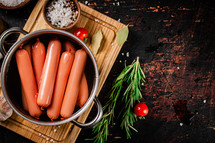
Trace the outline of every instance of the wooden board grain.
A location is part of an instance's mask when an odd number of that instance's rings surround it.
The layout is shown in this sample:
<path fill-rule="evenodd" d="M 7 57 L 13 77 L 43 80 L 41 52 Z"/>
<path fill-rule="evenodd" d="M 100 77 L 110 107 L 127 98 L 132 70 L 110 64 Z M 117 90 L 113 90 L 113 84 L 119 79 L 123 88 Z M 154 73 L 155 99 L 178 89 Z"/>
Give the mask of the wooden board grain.
<path fill-rule="evenodd" d="M 69 32 L 73 32 L 74 29 L 78 27 L 83 27 L 87 29 L 89 33 L 89 37 L 90 37 L 99 30 L 101 29 L 104 37 L 102 41 L 101 46 L 98 52 L 95 56 L 98 65 L 99 73 L 99 84 L 97 92 L 97 97 L 115 61 L 122 46 L 118 46 L 115 42 L 116 34 L 121 28 L 125 26 L 125 25 L 113 19 L 90 8 L 80 3 L 81 9 L 81 14 L 80 19 L 73 29 L 69 30 Z M 11 118 L 4 122 L 0 122 L 0 125 L 5 127 L 33 141 L 42 143 L 45 142 L 75 142 L 81 130 L 81 129 L 71 123 L 67 123 L 59 126 L 47 126 L 37 125 L 29 122 L 14 113 Z M 41 29 L 47 29 L 51 28 L 45 21 L 42 12 L 42 7 L 44 4 L 44 0 L 38 0 L 38 2 L 31 14 L 24 28 L 28 32 L 32 32 Z M 77 119 L 80 122 L 85 122 L 91 109 L 93 104 Z M 89 39 L 87 44 L 90 47 Z"/>

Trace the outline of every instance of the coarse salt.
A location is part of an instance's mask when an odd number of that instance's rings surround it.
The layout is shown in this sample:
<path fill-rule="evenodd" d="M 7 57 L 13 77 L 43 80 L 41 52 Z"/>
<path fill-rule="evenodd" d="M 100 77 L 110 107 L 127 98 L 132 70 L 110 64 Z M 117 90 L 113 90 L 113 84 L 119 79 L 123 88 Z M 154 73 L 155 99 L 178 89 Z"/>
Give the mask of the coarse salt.
<path fill-rule="evenodd" d="M 129 57 L 129 52 L 127 52 L 126 55 L 126 57 Z"/>
<path fill-rule="evenodd" d="M 19 5 L 20 4 L 25 1 L 23 0 L 0 0 L 0 3 L 4 5 L 5 6 L 10 6 L 10 7 Z"/>
<path fill-rule="evenodd" d="M 99 20 L 97 19 L 95 19 L 95 22 L 99 22 Z"/>
<path fill-rule="evenodd" d="M 47 11 L 46 16 L 49 22 L 53 25 L 61 28 L 64 27 L 65 27 L 73 23 L 77 18 L 78 12 L 77 8 L 76 10 L 73 10 L 71 7 L 72 4 L 67 0 L 55 0 L 50 3 L 51 4 L 47 7 Z M 75 4 L 74 6 L 76 7 Z"/>

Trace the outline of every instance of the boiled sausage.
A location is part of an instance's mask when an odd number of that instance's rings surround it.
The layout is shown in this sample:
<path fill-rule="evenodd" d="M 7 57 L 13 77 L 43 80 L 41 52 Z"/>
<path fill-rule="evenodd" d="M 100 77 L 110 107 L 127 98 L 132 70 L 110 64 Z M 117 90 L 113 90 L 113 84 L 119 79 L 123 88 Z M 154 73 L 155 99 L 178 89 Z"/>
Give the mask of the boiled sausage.
<path fill-rule="evenodd" d="M 87 53 L 82 49 L 75 51 L 75 57 L 69 77 L 69 78 L 66 89 L 60 113 L 63 118 L 67 118 L 67 117 L 71 116 L 74 111 L 74 110 L 76 103 L 80 87 L 80 84 L 85 67 L 86 62 L 87 58 Z"/>
<path fill-rule="evenodd" d="M 54 87 L 55 79 L 57 72 L 58 65 L 59 61 L 59 59 L 61 51 L 61 43 L 59 40 L 55 39 L 49 42 L 46 56 L 44 66 L 42 72 L 40 84 L 38 97 L 37 100 L 37 104 L 42 107 L 47 107 L 50 105 L 52 98 L 53 91 Z"/>
<path fill-rule="evenodd" d="M 26 98 L 28 110 L 30 115 L 36 118 L 39 118 L 42 113 L 42 112 L 39 107 L 36 103 L 36 101 L 35 97 L 37 94 L 37 87 L 35 78 L 32 66 L 31 61 L 30 59 L 27 51 L 23 49 L 20 49 L 15 53 L 17 65 L 20 77 L 22 86 L 23 86 L 24 94 Z"/>
<path fill-rule="evenodd" d="M 32 48 L 32 59 L 34 71 L 38 87 L 39 87 L 40 77 L 41 79 L 42 70 L 44 65 L 45 57 L 45 47 L 43 43 L 41 42 L 40 41 L 38 37 L 37 40 L 34 44 Z"/>
<path fill-rule="evenodd" d="M 85 74 L 83 74 L 81 81 L 79 93 L 77 101 L 77 105 L 80 107 L 81 107 L 85 104 L 87 100 L 89 95 L 88 88 L 87 80 Z"/>
<path fill-rule="evenodd" d="M 88 91 L 88 87 L 86 77 L 84 73 L 81 81 L 79 93 L 77 103 L 78 106 L 81 107 L 85 104 L 87 100 L 89 95 Z M 63 44 L 63 48 L 64 50 L 69 51 L 74 54 L 75 54 L 75 48 L 73 44 L 71 44 L 73 43 L 69 41 L 65 41 Z"/>
<path fill-rule="evenodd" d="M 55 83 L 53 97 L 51 105 L 48 107 L 47 112 L 48 117 L 52 120 L 57 119 L 59 116 L 63 98 L 64 95 L 67 82 L 74 58 L 74 54 L 71 53 L 67 51 L 66 51 L 62 53 L 59 64 L 58 69 L 57 75 Z"/>
<path fill-rule="evenodd" d="M 69 41 L 65 41 L 63 44 L 63 48 L 65 51 L 69 51 L 73 54 L 75 54 L 75 48 L 73 44 Z"/>

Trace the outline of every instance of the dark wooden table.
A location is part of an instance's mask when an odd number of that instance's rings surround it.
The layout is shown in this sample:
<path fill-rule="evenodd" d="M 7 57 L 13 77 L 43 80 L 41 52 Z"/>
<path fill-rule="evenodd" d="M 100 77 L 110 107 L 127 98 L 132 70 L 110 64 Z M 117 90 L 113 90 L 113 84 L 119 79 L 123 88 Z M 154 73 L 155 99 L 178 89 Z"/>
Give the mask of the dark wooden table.
<path fill-rule="evenodd" d="M 103 1 L 95 0 L 91 0 L 85 1 L 81 0 L 81 2 L 125 24 L 128 24 L 130 32 L 128 40 L 124 45 L 99 96 L 100 99 L 104 98 L 111 87 L 112 82 L 123 68 L 124 60 L 129 64 L 139 55 L 142 66 L 147 78 L 147 82 L 142 91 L 145 103 L 149 106 L 149 113 L 144 120 L 138 120 L 134 126 L 139 132 L 132 132 L 132 139 L 126 140 L 124 132 L 120 130 L 119 121 L 115 119 L 115 125 L 110 128 L 109 142 L 161 143 L 174 143 L 176 142 L 189 143 L 195 142 L 200 143 L 215 143 L 215 83 L 214 79 L 215 71 L 215 8 L 212 0 L 174 0 L 170 1 L 164 0 L 155 1 L 147 0 L 107 0 Z M 36 2 L 30 3 L 27 7 L 14 11 L 10 11 L 0 10 L 0 15 L 7 24 L 8 27 L 16 26 L 23 27 Z M 31 142 L 21 136 L 0 126 L 0 143 L 21 142 Z M 86 129 L 81 131 L 77 142 L 90 142 L 83 139 L 93 137 L 90 129 Z M 93 118 L 93 110 L 88 119 L 89 120 Z M 104 106 L 105 101 L 101 102 Z M 128 52 L 130 56 L 126 56 Z"/>

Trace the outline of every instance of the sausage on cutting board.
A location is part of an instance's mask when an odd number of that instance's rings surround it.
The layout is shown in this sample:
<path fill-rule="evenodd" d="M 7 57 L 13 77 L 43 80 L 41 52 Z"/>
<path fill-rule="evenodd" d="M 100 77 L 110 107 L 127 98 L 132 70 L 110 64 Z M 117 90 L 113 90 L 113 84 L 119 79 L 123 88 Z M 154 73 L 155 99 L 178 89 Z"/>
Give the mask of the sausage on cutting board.
<path fill-rule="evenodd" d="M 52 102 L 50 106 L 48 107 L 47 112 L 47 116 L 52 120 L 57 119 L 59 117 L 62 103 L 68 78 L 69 74 L 70 73 L 74 58 L 74 54 L 73 54 L 70 52 L 66 51 L 62 53 L 59 64 L 58 69 L 58 70 L 55 83 Z"/>
<path fill-rule="evenodd" d="M 76 103 L 80 87 L 80 84 L 82 76 L 84 71 L 87 58 L 87 53 L 82 49 L 75 51 L 75 56 L 71 71 L 69 77 L 65 93 L 62 105 L 60 114 L 63 118 L 67 118 L 67 117 L 71 116 L 74 111 L 74 110 Z"/>
<path fill-rule="evenodd" d="M 15 55 L 18 69 L 21 81 L 22 87 L 23 85 L 24 94 L 26 98 L 28 110 L 30 115 L 36 118 L 39 118 L 42 113 L 42 112 L 36 102 L 36 98 L 35 97 L 37 94 L 37 87 L 35 78 L 31 62 L 30 58 L 27 51 L 23 49 L 19 49 L 16 53 Z"/>
<path fill-rule="evenodd" d="M 38 87 L 39 87 L 40 80 L 44 64 L 45 60 L 45 47 L 43 43 L 41 42 L 40 41 L 38 37 L 37 40 L 32 47 L 32 57 L 33 67 L 37 83 Z"/>
<path fill-rule="evenodd" d="M 54 86 L 55 80 L 56 77 L 59 60 L 60 55 L 61 51 L 61 43 L 59 40 L 55 39 L 49 42 L 46 56 L 44 66 L 42 72 L 38 96 L 37 100 L 37 104 L 43 108 L 44 107 L 48 107 L 50 104 L 51 103 Z"/>

